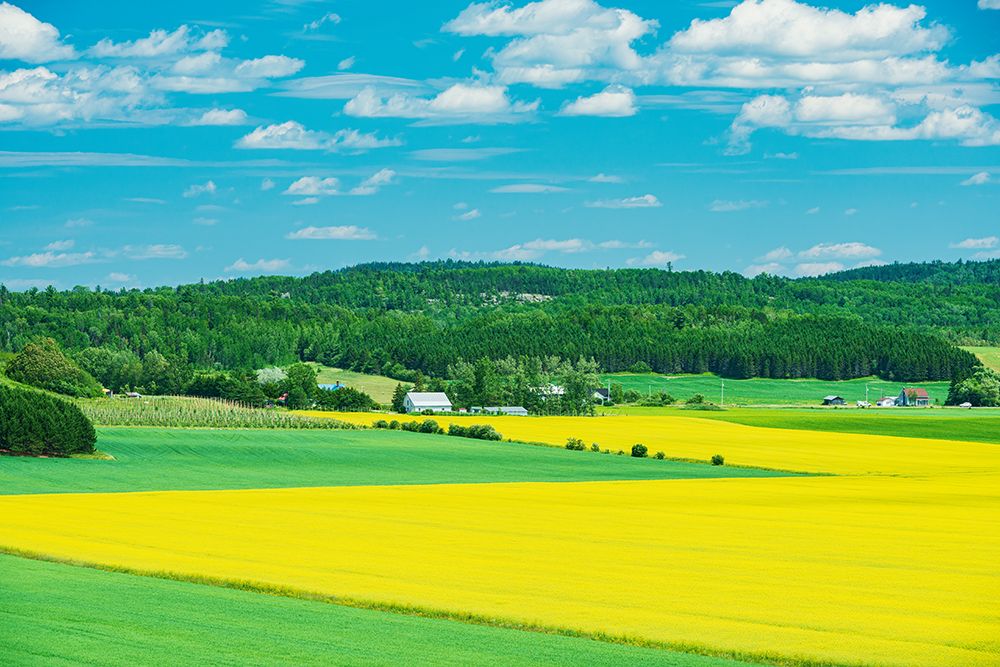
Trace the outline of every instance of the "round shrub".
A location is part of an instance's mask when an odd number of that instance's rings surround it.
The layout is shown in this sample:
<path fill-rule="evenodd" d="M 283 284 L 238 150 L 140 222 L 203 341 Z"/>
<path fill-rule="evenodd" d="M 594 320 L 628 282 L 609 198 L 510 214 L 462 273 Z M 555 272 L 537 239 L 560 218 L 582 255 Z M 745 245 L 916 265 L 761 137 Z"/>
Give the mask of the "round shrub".
<path fill-rule="evenodd" d="M 636 444 L 632 446 L 631 452 L 631 456 L 637 458 L 646 458 L 648 455 L 648 449 L 645 445 L 641 444 Z"/>
<path fill-rule="evenodd" d="M 724 465 L 724 458 L 721 454 L 712 455 L 711 462 L 713 466 L 720 466 Z"/>
<path fill-rule="evenodd" d="M 9 378 L 18 382 L 57 393 L 77 397 L 99 397 L 103 395 L 102 387 L 92 376 L 63 354 L 56 342 L 50 338 L 42 338 L 27 345 L 9 361 L 6 367 L 6 374 Z"/>
<path fill-rule="evenodd" d="M 444 431 L 435 420 L 426 420 L 421 423 L 418 430 L 422 433 L 427 433 L 434 434 L 443 433 Z"/>
<path fill-rule="evenodd" d="M 373 424 L 374 429 L 389 429 L 389 423 L 383 419 L 378 419 Z"/>
<path fill-rule="evenodd" d="M 578 438 L 569 438 L 565 446 L 566 450 L 577 451 L 584 451 L 586 447 L 582 440 Z"/>
<path fill-rule="evenodd" d="M 74 454 L 86 454 L 95 452 L 96 435 L 93 425 L 75 404 L 43 392 L 0 385 L 0 449 L 4 453 L 19 455 L 35 455 L 68 456 Z"/>
<path fill-rule="evenodd" d="M 659 451 L 655 454 L 654 458 L 658 460 L 663 460 L 666 458 L 664 452 L 660 451 Z"/>

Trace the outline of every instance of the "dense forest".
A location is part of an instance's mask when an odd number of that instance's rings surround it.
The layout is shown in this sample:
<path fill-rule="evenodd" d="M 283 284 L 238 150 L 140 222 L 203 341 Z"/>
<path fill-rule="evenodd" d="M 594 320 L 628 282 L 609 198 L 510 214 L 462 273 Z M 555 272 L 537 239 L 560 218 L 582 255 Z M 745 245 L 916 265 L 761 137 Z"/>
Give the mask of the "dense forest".
<path fill-rule="evenodd" d="M 370 264 L 298 278 L 266 277 L 141 290 L 51 289 L 13 293 L 0 286 L 0 351 L 17 351 L 39 336 L 50 336 L 74 355 L 92 347 L 115 353 L 137 370 L 152 360 L 196 368 L 246 370 L 304 360 L 405 378 L 414 371 L 442 378 L 457 361 L 548 358 L 592 359 L 605 371 L 625 370 L 641 361 L 659 372 L 714 372 L 730 377 L 811 377 L 838 379 L 877 374 L 904 382 L 969 375 L 976 361 L 954 343 L 1000 343 L 1000 262 L 900 265 L 855 270 L 818 279 L 746 278 L 735 273 L 679 272 L 647 269 L 569 270 L 534 265 L 449 262 L 415 264 Z"/>

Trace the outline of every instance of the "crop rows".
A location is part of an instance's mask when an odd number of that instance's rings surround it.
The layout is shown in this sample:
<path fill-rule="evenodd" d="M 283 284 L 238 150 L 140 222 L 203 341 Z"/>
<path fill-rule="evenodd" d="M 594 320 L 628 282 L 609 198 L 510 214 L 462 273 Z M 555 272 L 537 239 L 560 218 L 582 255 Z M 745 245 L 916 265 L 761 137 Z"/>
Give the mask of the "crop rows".
<path fill-rule="evenodd" d="M 354 428 L 337 419 L 319 419 L 291 414 L 275 409 L 256 408 L 235 402 L 213 399 L 185 397 L 145 397 L 128 399 L 85 399 L 77 401 L 82 410 L 98 426 L 130 426 L 270 429 L 331 429 Z"/>

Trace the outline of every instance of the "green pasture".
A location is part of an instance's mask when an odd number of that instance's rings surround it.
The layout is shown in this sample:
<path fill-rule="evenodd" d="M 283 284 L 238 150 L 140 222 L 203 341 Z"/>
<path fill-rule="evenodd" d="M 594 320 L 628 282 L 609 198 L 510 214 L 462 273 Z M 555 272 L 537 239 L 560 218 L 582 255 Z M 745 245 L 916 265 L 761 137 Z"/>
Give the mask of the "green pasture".
<path fill-rule="evenodd" d="M 949 383 L 940 381 L 906 384 L 874 378 L 864 378 L 841 381 L 829 381 L 814 379 L 783 379 L 753 378 L 740 380 L 724 379 L 726 405 L 820 405 L 826 395 L 840 395 L 851 404 L 866 398 L 866 386 L 869 401 L 873 403 L 881 396 L 898 396 L 903 386 L 918 386 L 926 388 L 934 404 L 943 405 L 947 397 Z M 666 391 L 682 402 L 696 394 L 702 394 L 709 402 L 718 403 L 722 400 L 722 379 L 714 374 L 684 375 L 639 374 L 620 373 L 601 375 L 602 386 L 606 387 L 611 383 L 621 384 L 626 389 L 633 389 L 643 394 Z"/>
<path fill-rule="evenodd" d="M 452 621 L 395 614 L 169 580 L 148 578 L 0 555 L 0 654 L 5 665 L 206 665 L 211 664 L 382 665 L 415 664 L 431 665 L 488 664 L 521 665 L 644 665 L 670 667 L 735 667 L 746 664 L 730 660 L 598 642 L 588 639 L 466 624 Z"/>
<path fill-rule="evenodd" d="M 615 456 L 514 443 L 499 443 L 448 436 L 389 431 L 362 430 L 356 431 L 198 430 L 136 428 L 100 428 L 97 447 L 115 460 L 0 457 L 0 494 L 278 488 L 371 485 L 504 482 L 552 482 L 773 476 L 779 473 L 758 470 Z"/>
<path fill-rule="evenodd" d="M 962 348 L 976 355 L 984 365 L 995 370 L 1000 371 L 1000 347 L 974 347 L 968 346 Z"/>
<path fill-rule="evenodd" d="M 402 383 L 398 380 L 379 375 L 371 375 L 329 367 L 316 363 L 310 363 L 317 372 L 318 382 L 322 384 L 334 384 L 338 381 L 347 386 L 367 393 L 377 402 L 383 404 L 391 403 L 393 392 L 397 384 Z"/>

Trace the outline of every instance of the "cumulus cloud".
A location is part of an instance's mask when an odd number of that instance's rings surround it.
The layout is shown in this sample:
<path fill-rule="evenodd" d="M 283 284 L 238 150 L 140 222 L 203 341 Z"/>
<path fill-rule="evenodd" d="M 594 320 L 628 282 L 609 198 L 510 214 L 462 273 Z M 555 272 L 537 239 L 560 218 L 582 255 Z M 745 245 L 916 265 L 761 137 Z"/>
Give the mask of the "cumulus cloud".
<path fill-rule="evenodd" d="M 21 256 L 16 256 L 0 261 L 1 265 L 12 267 L 43 268 L 58 268 L 89 264 L 101 261 L 100 257 L 92 251 L 76 253 L 59 252 L 52 250 L 47 250 L 44 252 Z"/>
<path fill-rule="evenodd" d="M 782 246 L 769 251 L 757 259 L 757 260 L 766 264 L 771 264 L 775 262 L 780 262 L 791 258 L 794 254 L 789 248 Z"/>
<path fill-rule="evenodd" d="M 156 58 L 194 51 L 218 50 L 226 46 L 229 40 L 225 30 L 215 30 L 200 34 L 183 24 L 173 31 L 158 29 L 151 31 L 148 37 L 132 41 L 114 42 L 107 38 L 101 40 L 89 50 L 91 55 L 101 58 Z"/>
<path fill-rule="evenodd" d="M 300 178 L 292 183 L 282 194 L 294 196 L 322 196 L 335 195 L 339 193 L 339 180 L 333 177 L 323 178 L 312 176 L 307 176 Z"/>
<path fill-rule="evenodd" d="M 75 245 L 75 240 L 57 240 L 59 241 L 54 241 L 45 246 L 44 250 L 49 251 L 66 251 L 72 249 Z"/>
<path fill-rule="evenodd" d="M 219 109 L 217 108 L 206 111 L 197 118 L 191 122 L 191 125 L 200 126 L 234 126 L 247 124 L 247 116 L 246 112 L 240 109 Z"/>
<path fill-rule="evenodd" d="M 228 273 L 233 272 L 252 272 L 271 273 L 284 270 L 290 267 L 290 261 L 286 259 L 260 259 L 255 262 L 250 263 L 241 257 L 223 270 Z"/>
<path fill-rule="evenodd" d="M 625 181 L 622 177 L 615 175 L 609 175 L 602 172 L 595 175 L 588 179 L 589 182 L 598 183 L 622 183 Z"/>
<path fill-rule="evenodd" d="M 374 149 L 402 145 L 398 139 L 380 138 L 374 133 L 363 133 L 354 129 L 343 129 L 331 134 L 325 132 L 309 130 L 295 120 L 259 127 L 235 142 L 235 148 L 246 149 L 324 150 L 331 151 L 349 151 L 360 152 Z"/>
<path fill-rule="evenodd" d="M 40 63 L 74 59 L 77 55 L 73 47 L 62 42 L 59 31 L 51 24 L 40 21 L 31 14 L 7 2 L 1 2 L 0 7 L 0 60 L 19 60 L 31 63 Z"/>
<path fill-rule="evenodd" d="M 422 97 L 405 92 L 397 92 L 384 97 L 373 87 L 367 87 L 345 104 L 344 111 L 347 115 L 359 117 L 392 117 L 418 119 L 442 123 L 455 122 L 467 122 L 490 123 L 513 122 L 537 109 L 538 102 L 526 103 L 509 99 L 506 86 L 465 83 L 457 83 L 430 98 Z"/>
<path fill-rule="evenodd" d="M 656 250 L 641 258 L 633 258 L 627 263 L 634 264 L 640 264 L 646 266 L 653 266 L 662 267 L 685 258 L 685 255 L 669 251 L 660 251 Z"/>
<path fill-rule="evenodd" d="M 620 86 L 611 86 L 603 91 L 588 97 L 580 97 L 575 100 L 564 105 L 560 111 L 560 115 L 569 116 L 584 116 L 627 117 L 637 114 L 636 97 L 631 89 Z"/>
<path fill-rule="evenodd" d="M 650 248 L 649 242 L 641 241 L 633 243 L 619 240 L 609 240 L 598 242 L 580 238 L 560 239 L 550 239 L 538 238 L 533 240 L 516 244 L 499 250 L 482 252 L 463 251 L 451 250 L 449 256 L 456 259 L 467 260 L 531 261 L 540 259 L 548 253 L 575 254 L 589 252 L 633 248 Z"/>
<path fill-rule="evenodd" d="M 362 183 L 351 190 L 349 194 L 363 196 L 376 194 L 383 186 L 393 183 L 397 173 L 393 169 L 383 168 L 371 176 L 365 179 Z"/>
<path fill-rule="evenodd" d="M 952 249 L 975 249 L 980 250 L 996 248 L 1000 242 L 1000 238 L 996 236 L 990 236 L 981 238 L 968 238 L 960 242 L 949 244 Z"/>
<path fill-rule="evenodd" d="M 812 262 L 808 263 L 801 263 L 796 265 L 794 271 L 795 275 L 802 277 L 814 277 L 844 270 L 845 266 L 839 262 Z"/>
<path fill-rule="evenodd" d="M 978 0 L 978 7 L 981 9 L 1000 9 L 1000 0 Z"/>
<path fill-rule="evenodd" d="M 260 58 L 242 61 L 235 69 L 235 74 L 240 77 L 247 78 L 278 78 L 290 76 L 301 70 L 305 64 L 302 60 L 281 55 L 268 55 Z"/>
<path fill-rule="evenodd" d="M 769 262 L 767 263 L 750 265 L 744 269 L 743 274 L 747 277 L 751 278 L 762 274 L 777 275 L 781 274 L 785 271 L 785 267 L 781 264 L 777 262 Z"/>
<path fill-rule="evenodd" d="M 979 172 L 971 176 L 967 179 L 961 182 L 961 186 L 977 186 L 986 184 L 991 182 L 991 176 L 989 172 L 982 171 L 984 172 Z"/>
<path fill-rule="evenodd" d="M 831 244 L 821 243 L 799 253 L 799 258 L 810 259 L 824 259 L 828 258 L 849 259 L 863 259 L 876 257 L 882 254 L 882 250 L 860 242 L 846 242 Z"/>
<path fill-rule="evenodd" d="M 285 238 L 292 240 L 373 240 L 378 237 L 373 231 L 366 227 L 360 227 L 352 225 L 346 226 L 330 226 L 324 227 L 308 226 L 290 233 Z"/>
<path fill-rule="evenodd" d="M 586 202 L 586 206 L 590 208 L 624 209 L 645 208 L 657 208 L 663 206 L 657 197 L 651 194 L 646 195 L 617 199 L 606 199 Z"/>

